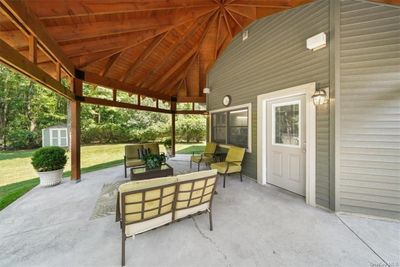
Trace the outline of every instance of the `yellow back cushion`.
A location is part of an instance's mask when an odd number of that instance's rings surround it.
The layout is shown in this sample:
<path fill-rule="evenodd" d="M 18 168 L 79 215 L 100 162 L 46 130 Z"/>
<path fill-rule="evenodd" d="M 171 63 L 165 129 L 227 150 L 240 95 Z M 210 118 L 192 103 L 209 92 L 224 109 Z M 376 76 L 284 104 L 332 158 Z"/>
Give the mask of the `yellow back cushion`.
<path fill-rule="evenodd" d="M 179 185 L 177 189 L 178 191 L 177 198 L 176 209 L 182 209 L 191 207 L 205 203 L 211 201 L 212 191 L 215 186 L 217 171 L 215 170 L 208 170 L 182 175 L 178 175 L 177 177 Z"/>
<path fill-rule="evenodd" d="M 216 143 L 207 143 L 206 148 L 205 146 L 205 151 L 203 152 L 210 154 L 214 154 L 216 149 L 216 145 L 217 147 Z"/>
<path fill-rule="evenodd" d="M 159 147 L 158 143 L 145 143 L 147 144 L 143 144 L 143 148 L 146 150 L 150 150 L 150 154 L 155 155 L 159 155 Z"/>
<path fill-rule="evenodd" d="M 142 149 L 143 146 L 139 144 L 133 144 L 129 145 L 126 145 L 125 148 L 125 155 L 127 158 L 128 159 L 139 159 L 139 154 L 138 150 Z"/>
<path fill-rule="evenodd" d="M 138 192 L 121 196 L 120 202 L 122 207 L 122 199 L 124 196 L 125 210 L 125 223 L 131 223 L 138 222 L 142 220 L 163 215 L 172 211 L 175 194 L 177 177 L 166 177 L 164 178 L 159 178 L 144 180 L 130 182 L 123 184 L 119 187 L 119 193 L 125 193 L 154 187 L 165 186 L 162 188 L 158 188 L 142 192 Z"/>
<path fill-rule="evenodd" d="M 243 148 L 235 147 L 233 146 L 229 148 L 225 162 L 226 161 L 238 161 L 242 162 L 245 154 L 245 149 Z"/>

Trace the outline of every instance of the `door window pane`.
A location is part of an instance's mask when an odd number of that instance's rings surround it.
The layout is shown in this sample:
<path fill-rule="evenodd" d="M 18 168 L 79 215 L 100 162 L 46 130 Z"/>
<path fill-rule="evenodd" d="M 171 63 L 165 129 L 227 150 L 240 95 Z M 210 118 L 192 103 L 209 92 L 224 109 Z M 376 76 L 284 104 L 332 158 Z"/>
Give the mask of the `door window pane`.
<path fill-rule="evenodd" d="M 299 133 L 300 123 L 299 119 L 300 109 L 300 103 L 294 103 L 294 104 L 274 106 L 273 109 L 273 115 L 275 120 L 273 132 L 274 133 L 273 140 L 273 144 L 279 144 L 293 146 L 300 146 L 300 137 Z"/>

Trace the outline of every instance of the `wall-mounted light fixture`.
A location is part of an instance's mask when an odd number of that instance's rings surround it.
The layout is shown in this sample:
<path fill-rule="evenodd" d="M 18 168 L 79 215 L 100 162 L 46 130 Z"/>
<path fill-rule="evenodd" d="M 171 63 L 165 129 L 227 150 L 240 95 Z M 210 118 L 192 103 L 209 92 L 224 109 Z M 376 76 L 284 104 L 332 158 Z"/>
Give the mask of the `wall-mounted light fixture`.
<path fill-rule="evenodd" d="M 316 89 L 316 90 L 312 97 L 313 102 L 316 106 L 318 105 L 322 105 L 328 102 L 329 98 L 329 88 L 325 88 L 323 89 Z"/>
<path fill-rule="evenodd" d="M 323 32 L 320 33 L 311 37 L 306 40 L 306 45 L 308 49 L 315 51 L 325 47 L 326 45 L 326 34 Z"/>
<path fill-rule="evenodd" d="M 210 94 L 210 90 L 211 92 L 210 88 L 204 88 L 203 91 L 204 94 Z"/>

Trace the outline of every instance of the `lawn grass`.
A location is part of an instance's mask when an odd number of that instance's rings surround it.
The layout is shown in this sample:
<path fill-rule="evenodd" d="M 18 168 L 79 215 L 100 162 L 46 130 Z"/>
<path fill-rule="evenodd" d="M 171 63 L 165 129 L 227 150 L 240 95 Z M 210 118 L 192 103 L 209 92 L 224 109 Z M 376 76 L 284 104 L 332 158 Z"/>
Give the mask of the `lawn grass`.
<path fill-rule="evenodd" d="M 37 175 L 31 164 L 31 156 L 35 150 L 23 150 L 19 151 L 0 151 L 0 168 L 1 172 L 0 179 L 0 186 L 6 185 L 35 178 Z M 118 160 L 122 163 L 124 152 L 124 144 L 112 144 L 108 145 L 99 145 L 81 146 L 81 167 L 84 169 L 97 165 L 112 162 L 117 162 Z M 192 152 L 199 153 L 204 151 L 204 144 L 185 144 L 176 144 L 176 154 L 192 154 Z M 65 173 L 69 174 L 71 169 L 70 166 L 70 154 L 68 151 L 68 157 L 69 159 L 65 167 Z M 161 152 L 165 152 L 165 148 L 161 144 L 160 149 Z"/>
<path fill-rule="evenodd" d="M 7 185 L 3 186 L 0 187 L 0 210 L 4 209 L 7 206 L 26 193 L 39 184 L 39 178 L 34 178 L 36 179 L 31 179 L 24 181 Z"/>
<path fill-rule="evenodd" d="M 0 151 L 0 168 L 1 172 L 0 181 L 0 210 L 1 210 L 40 183 L 36 173 L 31 164 L 31 156 L 35 150 L 23 150 L 19 151 Z M 99 145 L 85 146 L 81 147 L 81 172 L 85 173 L 103 169 L 123 164 L 124 144 L 112 144 L 110 145 Z M 199 153 L 204 151 L 205 144 L 176 144 L 176 154 L 186 154 Z M 71 172 L 70 169 L 70 160 L 68 161 L 64 171 L 64 177 L 69 177 Z M 164 146 L 160 146 L 160 152 L 165 152 Z M 68 158 L 70 159 L 70 153 L 68 153 Z"/>

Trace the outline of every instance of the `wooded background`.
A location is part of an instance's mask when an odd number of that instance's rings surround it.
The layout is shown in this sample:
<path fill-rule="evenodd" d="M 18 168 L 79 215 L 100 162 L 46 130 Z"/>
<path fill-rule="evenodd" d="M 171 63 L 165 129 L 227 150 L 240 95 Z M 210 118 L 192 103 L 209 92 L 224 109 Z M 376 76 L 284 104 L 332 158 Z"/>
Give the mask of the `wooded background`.
<path fill-rule="evenodd" d="M 47 127 L 67 123 L 68 101 L 49 90 L 22 75 L 11 70 L 4 65 L 0 65 L 0 145 L 2 149 L 24 149 L 41 147 L 41 130 Z M 82 104 L 81 119 L 81 140 L 83 144 L 95 144 L 162 141 L 171 135 L 171 115 L 159 113 L 86 104 Z M 206 132 L 206 118 L 201 115 L 177 115 L 176 128 L 176 137 L 178 142 L 199 142 L 205 140 Z M 88 84 L 84 84 L 84 92 L 86 96 L 105 97 L 108 90 Z M 122 101 L 130 102 L 132 97 L 127 94 L 122 96 Z"/>

